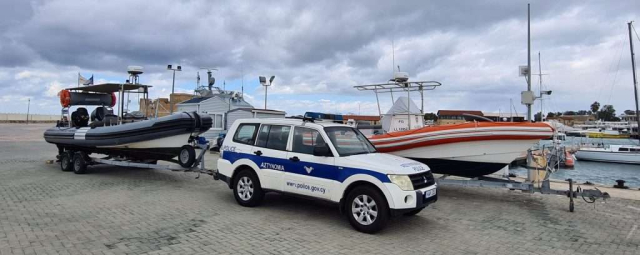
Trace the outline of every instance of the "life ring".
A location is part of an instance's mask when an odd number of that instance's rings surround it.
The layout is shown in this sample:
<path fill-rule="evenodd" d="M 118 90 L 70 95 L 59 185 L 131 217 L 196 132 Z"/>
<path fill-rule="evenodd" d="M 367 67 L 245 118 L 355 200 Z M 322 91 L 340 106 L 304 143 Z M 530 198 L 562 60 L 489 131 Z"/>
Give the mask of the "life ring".
<path fill-rule="evenodd" d="M 70 106 L 71 98 L 70 92 L 67 90 L 62 90 L 57 94 L 59 94 L 60 100 L 60 104 L 64 107 L 68 107 Z"/>

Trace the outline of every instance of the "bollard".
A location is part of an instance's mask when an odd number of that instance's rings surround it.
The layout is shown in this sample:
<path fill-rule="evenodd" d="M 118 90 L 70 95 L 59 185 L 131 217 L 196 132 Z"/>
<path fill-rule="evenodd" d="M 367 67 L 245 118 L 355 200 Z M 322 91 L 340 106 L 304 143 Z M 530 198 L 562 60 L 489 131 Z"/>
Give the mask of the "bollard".
<path fill-rule="evenodd" d="M 628 189 L 629 187 L 624 185 L 626 181 L 622 180 L 616 180 L 616 182 L 617 184 L 613 186 L 614 188 L 623 189 Z"/>

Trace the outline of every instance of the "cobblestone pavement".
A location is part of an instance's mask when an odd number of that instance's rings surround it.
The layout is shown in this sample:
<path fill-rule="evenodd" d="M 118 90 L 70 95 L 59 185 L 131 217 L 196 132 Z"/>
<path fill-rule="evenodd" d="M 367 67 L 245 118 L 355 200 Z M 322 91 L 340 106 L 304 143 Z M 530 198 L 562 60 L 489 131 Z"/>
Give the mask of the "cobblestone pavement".
<path fill-rule="evenodd" d="M 568 199 L 557 196 L 524 194 L 519 192 L 495 189 L 441 188 L 439 201 L 416 216 L 394 218 L 383 232 L 370 236 L 354 231 L 335 207 L 329 204 L 274 194 L 267 195 L 264 205 L 254 208 L 245 208 L 237 205 L 230 190 L 221 182 L 213 181 L 209 175 L 198 178 L 192 173 L 96 166 L 86 176 L 61 171 L 58 164 L 45 164 L 45 159 L 52 159 L 56 151 L 55 146 L 33 139 L 14 141 L 7 140 L 7 126 L 0 125 L 0 171 L 0 254 L 230 254 L 357 254 L 361 253 L 382 254 L 640 254 L 640 201 L 613 199 L 594 205 L 578 201 L 575 213 L 568 213 Z"/>

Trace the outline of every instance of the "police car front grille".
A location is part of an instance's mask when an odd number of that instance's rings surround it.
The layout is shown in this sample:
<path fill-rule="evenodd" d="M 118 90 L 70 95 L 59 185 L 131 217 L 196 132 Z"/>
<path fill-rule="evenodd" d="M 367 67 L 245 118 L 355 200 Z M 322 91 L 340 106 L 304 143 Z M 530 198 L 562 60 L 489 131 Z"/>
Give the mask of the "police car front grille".
<path fill-rule="evenodd" d="M 435 180 L 431 171 L 426 172 L 418 174 L 411 175 L 409 176 L 412 182 L 413 186 L 415 190 L 420 189 L 431 186 L 431 185 L 435 184 Z"/>

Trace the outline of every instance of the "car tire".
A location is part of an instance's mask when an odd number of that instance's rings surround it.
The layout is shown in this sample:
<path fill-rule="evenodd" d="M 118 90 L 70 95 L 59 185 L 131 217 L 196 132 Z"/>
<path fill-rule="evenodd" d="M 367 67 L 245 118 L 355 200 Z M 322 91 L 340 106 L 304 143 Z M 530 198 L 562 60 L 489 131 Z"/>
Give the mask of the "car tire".
<path fill-rule="evenodd" d="M 407 212 L 402 215 L 406 216 L 414 216 L 422 211 L 425 208 L 421 208 L 417 209 Z"/>
<path fill-rule="evenodd" d="M 87 163 L 85 159 L 85 157 L 82 152 L 78 152 L 74 154 L 73 161 L 73 170 L 75 174 L 85 174 L 87 169 Z"/>
<path fill-rule="evenodd" d="M 73 153 L 66 151 L 67 152 L 63 152 L 60 156 L 60 162 L 61 170 L 66 172 L 74 170 L 73 169 Z"/>
<path fill-rule="evenodd" d="M 260 182 L 257 176 L 253 171 L 245 169 L 240 171 L 234 179 L 233 186 L 234 196 L 238 204 L 242 206 L 249 207 L 254 207 L 260 204 L 264 197 L 264 192 L 261 188 Z"/>
<path fill-rule="evenodd" d="M 188 145 L 183 145 L 178 156 L 178 161 L 180 165 L 181 166 L 185 168 L 191 168 L 195 162 L 196 154 L 195 150 L 192 146 Z"/>
<path fill-rule="evenodd" d="M 380 191 L 370 186 L 359 186 L 349 192 L 345 205 L 345 210 L 350 224 L 358 231 L 371 234 L 380 231 L 385 227 L 389 219 L 389 207 L 386 200 Z"/>

